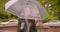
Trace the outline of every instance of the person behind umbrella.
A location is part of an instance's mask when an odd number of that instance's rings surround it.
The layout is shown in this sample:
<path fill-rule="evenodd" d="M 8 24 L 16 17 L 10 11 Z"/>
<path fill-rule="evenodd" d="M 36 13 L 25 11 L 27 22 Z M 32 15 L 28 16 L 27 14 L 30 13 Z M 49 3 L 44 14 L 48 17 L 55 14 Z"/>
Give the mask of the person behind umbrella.
<path fill-rule="evenodd" d="M 27 28 L 25 19 L 21 18 L 23 19 L 19 19 L 18 26 L 18 32 L 26 32 L 26 30 Z"/>

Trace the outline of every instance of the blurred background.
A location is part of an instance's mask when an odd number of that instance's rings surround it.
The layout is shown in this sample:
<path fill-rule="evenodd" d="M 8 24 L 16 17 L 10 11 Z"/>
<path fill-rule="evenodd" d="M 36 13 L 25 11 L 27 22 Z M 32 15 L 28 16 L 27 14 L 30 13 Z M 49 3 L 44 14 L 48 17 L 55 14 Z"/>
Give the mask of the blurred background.
<path fill-rule="evenodd" d="M 48 17 L 42 20 L 43 23 L 50 22 L 48 21 L 55 20 L 60 20 L 60 0 L 36 0 L 39 2 L 44 6 L 49 15 Z M 0 22 L 6 22 L 12 19 L 18 19 L 18 17 L 14 15 L 13 15 L 9 12 L 5 11 L 5 3 L 10 0 L 0 0 Z"/>

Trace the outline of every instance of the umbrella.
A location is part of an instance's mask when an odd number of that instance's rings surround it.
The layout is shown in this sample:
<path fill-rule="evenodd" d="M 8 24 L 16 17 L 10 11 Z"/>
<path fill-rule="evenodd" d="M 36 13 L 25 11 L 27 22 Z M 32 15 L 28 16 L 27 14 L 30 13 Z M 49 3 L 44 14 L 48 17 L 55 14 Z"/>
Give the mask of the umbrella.
<path fill-rule="evenodd" d="M 45 9 L 41 4 L 42 3 L 40 3 L 36 0 L 12 0 L 8 1 L 5 5 L 5 10 L 10 12 L 14 15 L 18 16 L 20 18 L 32 19 L 41 20 L 47 17 L 48 15 L 47 11 Z"/>

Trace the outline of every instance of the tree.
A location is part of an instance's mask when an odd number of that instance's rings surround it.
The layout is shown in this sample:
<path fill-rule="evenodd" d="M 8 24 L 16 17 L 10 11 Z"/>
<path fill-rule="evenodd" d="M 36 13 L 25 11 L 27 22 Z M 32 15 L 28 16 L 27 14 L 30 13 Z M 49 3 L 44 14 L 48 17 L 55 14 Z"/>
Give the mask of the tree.
<path fill-rule="evenodd" d="M 60 20 L 60 14 L 59 16 L 60 12 L 60 0 L 39 0 L 39 1 L 46 9 L 49 15 L 50 16 L 44 19 L 43 18 L 43 23 L 45 21 L 46 22 L 51 20 L 55 20 L 53 19 L 58 20 L 56 19 Z M 48 7 L 45 7 L 45 3 L 47 6 Z M 56 14 L 57 14 L 57 15 L 56 16 Z"/>
<path fill-rule="evenodd" d="M 5 3 L 9 0 L 0 0 L 0 19 L 4 19 L 2 20 L 6 19 L 10 19 L 14 17 L 15 18 L 18 18 L 14 15 L 13 15 L 9 12 L 5 11 Z M 13 17 L 11 17 L 12 15 Z"/>

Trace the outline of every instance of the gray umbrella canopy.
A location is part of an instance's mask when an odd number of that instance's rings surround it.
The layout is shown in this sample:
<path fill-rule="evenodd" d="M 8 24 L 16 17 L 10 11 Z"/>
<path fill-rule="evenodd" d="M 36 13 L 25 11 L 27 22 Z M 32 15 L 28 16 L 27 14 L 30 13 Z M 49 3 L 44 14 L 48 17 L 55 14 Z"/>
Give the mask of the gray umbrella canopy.
<path fill-rule="evenodd" d="M 38 20 L 43 19 L 48 16 L 48 14 L 42 5 L 36 0 L 13 0 L 15 1 L 10 1 L 5 4 L 5 9 L 15 15 L 21 18 L 31 19 L 35 19 Z"/>

